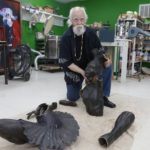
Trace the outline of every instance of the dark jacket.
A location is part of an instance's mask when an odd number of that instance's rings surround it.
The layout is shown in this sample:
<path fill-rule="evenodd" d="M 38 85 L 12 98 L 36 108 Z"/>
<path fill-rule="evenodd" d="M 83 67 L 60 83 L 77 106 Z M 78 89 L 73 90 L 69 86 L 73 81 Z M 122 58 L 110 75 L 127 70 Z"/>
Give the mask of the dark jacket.
<path fill-rule="evenodd" d="M 72 64 L 73 63 L 77 65 L 83 69 L 85 69 L 85 68 L 89 61 L 93 60 L 92 49 L 96 48 L 100 49 L 101 47 L 100 41 L 93 29 L 86 27 L 86 30 L 83 36 L 83 55 L 81 60 L 79 61 L 78 62 L 75 56 L 75 47 L 79 48 L 81 44 L 78 39 L 82 37 L 75 37 L 75 36 L 72 30 L 72 25 L 64 34 L 61 39 L 60 46 L 59 62 L 62 67 L 63 67 L 65 75 L 65 80 L 67 83 L 68 84 L 72 84 L 73 82 L 77 83 L 84 79 L 83 78 L 81 75 L 70 70 L 69 70 L 68 66 Z M 81 52 L 81 49 L 80 50 Z"/>

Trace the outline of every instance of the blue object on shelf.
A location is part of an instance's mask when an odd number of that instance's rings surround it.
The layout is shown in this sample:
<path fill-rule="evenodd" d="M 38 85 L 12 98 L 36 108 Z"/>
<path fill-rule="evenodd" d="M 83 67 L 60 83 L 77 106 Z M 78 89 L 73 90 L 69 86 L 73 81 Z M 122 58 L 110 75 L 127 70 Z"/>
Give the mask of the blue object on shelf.
<path fill-rule="evenodd" d="M 114 34 L 115 34 L 114 30 L 112 30 L 108 27 L 102 27 L 99 31 L 99 37 L 102 43 L 103 42 L 114 42 Z"/>

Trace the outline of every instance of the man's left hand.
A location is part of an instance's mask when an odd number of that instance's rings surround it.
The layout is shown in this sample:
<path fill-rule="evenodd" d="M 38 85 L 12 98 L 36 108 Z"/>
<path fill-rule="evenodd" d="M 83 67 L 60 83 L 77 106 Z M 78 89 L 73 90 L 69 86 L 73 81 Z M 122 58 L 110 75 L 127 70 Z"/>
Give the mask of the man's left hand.
<path fill-rule="evenodd" d="M 104 64 L 104 65 L 106 68 L 110 66 L 112 63 L 112 62 L 108 57 L 107 60 Z"/>

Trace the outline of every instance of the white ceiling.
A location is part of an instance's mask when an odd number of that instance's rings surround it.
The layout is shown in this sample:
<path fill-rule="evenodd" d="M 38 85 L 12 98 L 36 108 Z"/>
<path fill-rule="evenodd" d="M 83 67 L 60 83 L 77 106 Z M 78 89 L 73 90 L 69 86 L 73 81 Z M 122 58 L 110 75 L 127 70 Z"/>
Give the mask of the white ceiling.
<path fill-rule="evenodd" d="M 69 3 L 75 1 L 84 1 L 82 0 L 56 0 L 57 2 L 64 3 Z"/>

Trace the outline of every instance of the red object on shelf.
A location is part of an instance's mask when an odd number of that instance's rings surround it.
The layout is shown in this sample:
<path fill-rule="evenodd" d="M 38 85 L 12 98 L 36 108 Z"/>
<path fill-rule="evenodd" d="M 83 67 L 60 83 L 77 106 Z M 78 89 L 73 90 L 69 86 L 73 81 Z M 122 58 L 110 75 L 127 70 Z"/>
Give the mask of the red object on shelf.
<path fill-rule="evenodd" d="M 0 41 L 6 41 L 5 30 L 5 28 L 1 26 L 0 27 Z"/>

